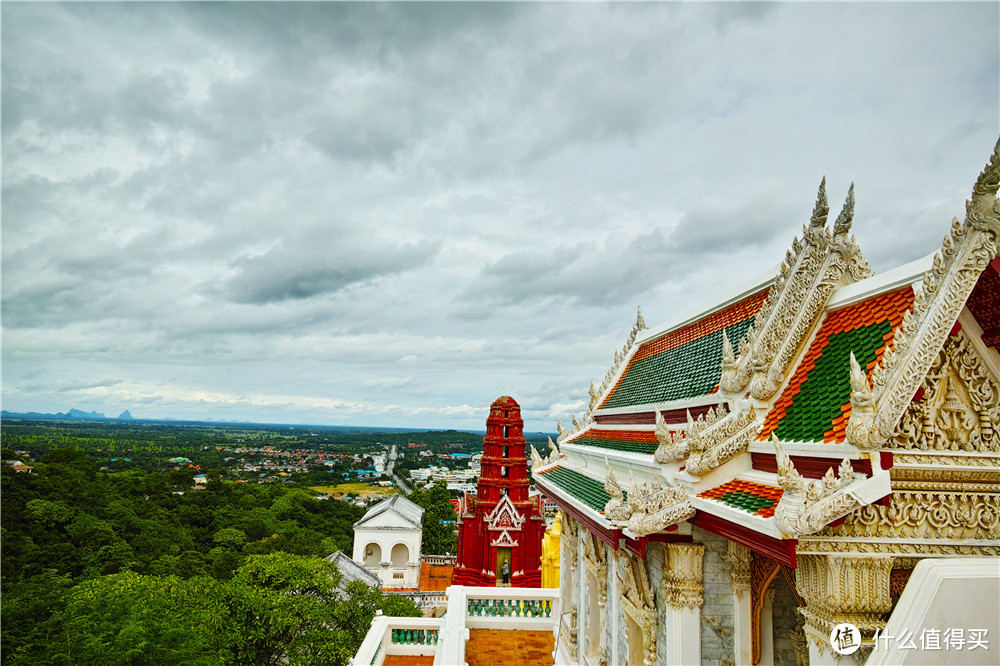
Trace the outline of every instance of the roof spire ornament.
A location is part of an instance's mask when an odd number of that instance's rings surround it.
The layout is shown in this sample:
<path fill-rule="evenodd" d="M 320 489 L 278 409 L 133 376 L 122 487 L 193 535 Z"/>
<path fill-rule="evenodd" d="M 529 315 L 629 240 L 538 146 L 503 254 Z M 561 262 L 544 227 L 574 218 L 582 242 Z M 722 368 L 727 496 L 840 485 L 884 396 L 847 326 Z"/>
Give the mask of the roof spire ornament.
<path fill-rule="evenodd" d="M 824 227 L 827 221 L 829 210 L 826 191 L 826 178 L 824 174 L 819 187 L 816 200 L 809 224 L 810 228 Z"/>
<path fill-rule="evenodd" d="M 842 209 L 834 224 L 834 235 L 842 235 L 848 233 L 851 227 L 855 208 L 854 183 L 852 182 L 850 186 L 848 194 Z"/>
<path fill-rule="evenodd" d="M 637 309 L 637 314 L 635 326 L 637 330 L 644 330 L 648 328 L 644 320 L 641 310 L 641 305 Z"/>
<path fill-rule="evenodd" d="M 995 234 L 1000 234 L 1000 228 L 997 221 L 1000 216 L 1000 204 L 995 197 L 1000 186 L 1000 140 L 999 138 L 989 162 L 978 177 L 972 191 L 972 198 L 966 202 L 967 222 L 973 229 L 984 231 L 991 231 Z"/>

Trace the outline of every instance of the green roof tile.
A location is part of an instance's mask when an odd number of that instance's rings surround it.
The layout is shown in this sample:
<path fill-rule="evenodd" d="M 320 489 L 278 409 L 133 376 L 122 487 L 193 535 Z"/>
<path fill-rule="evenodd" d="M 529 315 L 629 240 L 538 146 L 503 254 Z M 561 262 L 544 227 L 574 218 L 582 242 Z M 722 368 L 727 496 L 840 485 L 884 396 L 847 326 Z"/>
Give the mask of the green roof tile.
<path fill-rule="evenodd" d="M 602 514 L 610 496 L 604 489 L 604 483 L 567 468 L 559 466 L 539 474 L 544 480 L 550 482 L 597 512 Z"/>

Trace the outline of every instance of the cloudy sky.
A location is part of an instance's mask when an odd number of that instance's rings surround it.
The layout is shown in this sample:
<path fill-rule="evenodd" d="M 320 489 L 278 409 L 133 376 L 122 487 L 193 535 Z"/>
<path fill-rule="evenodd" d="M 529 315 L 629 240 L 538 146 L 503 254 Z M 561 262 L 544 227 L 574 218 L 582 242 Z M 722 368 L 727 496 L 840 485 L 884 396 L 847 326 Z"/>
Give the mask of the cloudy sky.
<path fill-rule="evenodd" d="M 1000 4 L 863 4 L 70 4 L 2 3 L 2 408 L 62 412 L 71 407 L 146 418 L 246 419 L 264 422 L 483 428 L 489 403 L 503 393 L 520 400 L 530 430 L 553 430 L 556 419 L 583 410 L 588 382 L 602 378 L 641 308 L 650 326 L 676 319 L 778 262 L 809 215 L 820 178 L 826 174 L 834 213 L 853 179 L 857 186 L 855 234 L 877 272 L 935 250 L 994 146 L 1000 124 Z"/>

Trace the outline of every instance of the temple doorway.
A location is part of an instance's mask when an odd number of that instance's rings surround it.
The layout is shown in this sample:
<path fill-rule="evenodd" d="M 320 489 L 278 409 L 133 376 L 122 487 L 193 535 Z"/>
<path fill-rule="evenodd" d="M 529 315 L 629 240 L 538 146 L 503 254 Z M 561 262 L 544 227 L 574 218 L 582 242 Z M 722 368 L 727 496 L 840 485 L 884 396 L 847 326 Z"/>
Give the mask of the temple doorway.
<path fill-rule="evenodd" d="M 499 587 L 506 587 L 510 586 L 510 577 L 512 572 L 511 565 L 511 548 L 507 547 L 497 547 L 496 584 Z"/>

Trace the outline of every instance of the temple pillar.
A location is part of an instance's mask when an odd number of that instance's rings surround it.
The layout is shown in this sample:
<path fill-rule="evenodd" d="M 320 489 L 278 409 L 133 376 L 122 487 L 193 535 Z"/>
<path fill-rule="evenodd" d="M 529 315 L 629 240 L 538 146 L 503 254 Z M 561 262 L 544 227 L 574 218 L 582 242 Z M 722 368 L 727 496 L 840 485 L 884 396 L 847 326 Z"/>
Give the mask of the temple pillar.
<path fill-rule="evenodd" d="M 682 543 L 667 543 L 664 547 L 663 573 L 665 608 L 664 622 L 666 643 L 665 648 L 667 666 L 701 663 L 701 610 L 704 601 L 703 570 L 704 545 Z"/>
<path fill-rule="evenodd" d="M 574 519 L 567 515 L 563 524 L 560 547 L 563 565 L 561 570 L 560 595 L 564 611 L 559 620 L 560 624 L 560 638 L 574 663 L 578 660 L 577 637 L 577 591 L 579 587 L 578 550 L 578 537 L 580 529 Z"/>
<path fill-rule="evenodd" d="M 860 630 L 862 647 L 850 657 L 860 664 L 873 646 L 872 638 L 875 632 L 884 630 L 885 626 L 882 616 L 891 610 L 890 577 L 893 558 L 889 555 L 846 553 L 830 555 L 799 555 L 796 573 L 796 587 L 806 603 L 802 613 L 805 619 L 804 632 L 809 644 L 809 663 L 814 666 L 839 664 L 844 657 L 834 651 L 830 643 L 830 636 L 835 625 L 849 622 Z"/>
<path fill-rule="evenodd" d="M 773 602 L 776 592 L 775 588 L 771 587 L 764 594 L 764 599 L 761 614 L 759 626 L 761 645 L 761 655 L 759 663 L 760 666 L 772 666 L 774 662 L 774 639 L 773 616 Z"/>
<path fill-rule="evenodd" d="M 722 558 L 731 564 L 731 587 L 733 591 L 733 638 L 734 662 L 736 666 L 752 666 L 752 611 L 750 587 L 750 577 L 751 551 L 742 545 L 729 541 L 727 554 Z"/>

